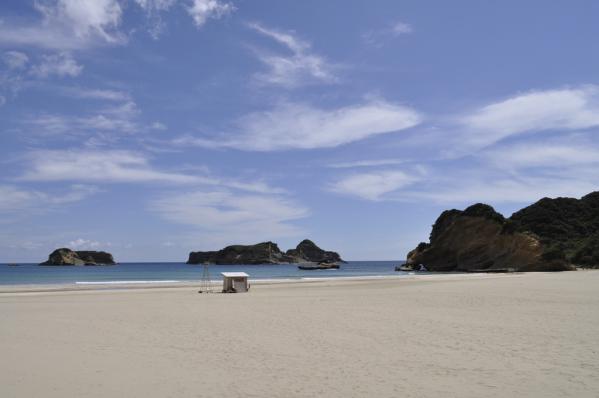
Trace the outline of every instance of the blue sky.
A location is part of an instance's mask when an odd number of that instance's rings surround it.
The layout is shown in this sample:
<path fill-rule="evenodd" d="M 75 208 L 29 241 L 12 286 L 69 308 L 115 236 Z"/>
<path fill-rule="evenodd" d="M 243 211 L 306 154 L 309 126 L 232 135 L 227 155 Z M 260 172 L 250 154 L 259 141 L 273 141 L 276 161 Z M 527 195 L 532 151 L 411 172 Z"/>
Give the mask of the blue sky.
<path fill-rule="evenodd" d="M 581 196 L 598 188 L 599 141 L 599 3 L 592 1 L 424 1 L 94 0 L 8 0 L 0 4 L 0 261 L 41 261 L 57 246 L 111 251 L 119 261 L 185 261 L 188 251 L 215 249 L 231 244 L 274 240 L 285 250 L 307 237 L 351 260 L 398 260 L 429 234 L 431 225 L 442 210 L 485 201 L 506 215 L 544 196 Z"/>

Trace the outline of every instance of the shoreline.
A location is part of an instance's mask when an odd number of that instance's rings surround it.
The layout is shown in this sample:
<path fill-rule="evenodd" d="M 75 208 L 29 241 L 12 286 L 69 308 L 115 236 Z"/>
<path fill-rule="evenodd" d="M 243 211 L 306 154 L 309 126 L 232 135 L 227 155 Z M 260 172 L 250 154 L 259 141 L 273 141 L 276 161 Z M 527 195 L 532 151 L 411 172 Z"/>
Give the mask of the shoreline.
<path fill-rule="evenodd" d="M 113 291 L 157 290 L 166 289 L 177 289 L 198 288 L 202 282 L 198 279 L 193 281 L 186 280 L 144 281 L 85 281 L 70 283 L 44 284 L 22 284 L 0 285 L 0 295 L 35 293 L 43 293 Z M 535 271 L 535 273 L 508 273 L 504 274 L 490 273 L 410 273 L 398 275 L 341 276 L 335 277 L 317 277 L 256 279 L 248 280 L 252 286 L 310 284 L 320 284 L 344 282 L 362 282 L 382 280 L 429 280 L 433 281 L 483 279 L 523 276 L 529 274 L 543 274 Z M 222 280 L 211 280 L 212 287 L 219 293 L 222 285 Z"/>

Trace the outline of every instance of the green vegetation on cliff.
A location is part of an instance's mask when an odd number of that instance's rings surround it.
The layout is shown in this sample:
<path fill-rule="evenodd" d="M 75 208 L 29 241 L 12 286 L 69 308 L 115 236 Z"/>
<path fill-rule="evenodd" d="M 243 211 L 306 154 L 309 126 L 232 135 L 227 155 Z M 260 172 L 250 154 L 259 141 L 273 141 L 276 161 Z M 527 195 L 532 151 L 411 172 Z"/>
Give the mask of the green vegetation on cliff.
<path fill-rule="evenodd" d="M 558 198 L 554 199 L 544 198 L 534 204 L 514 213 L 510 219 L 514 222 L 516 229 L 520 231 L 529 231 L 537 235 L 544 246 L 546 257 L 562 256 L 568 261 L 578 266 L 599 267 L 599 192 L 593 192 L 580 199 L 566 198 Z"/>

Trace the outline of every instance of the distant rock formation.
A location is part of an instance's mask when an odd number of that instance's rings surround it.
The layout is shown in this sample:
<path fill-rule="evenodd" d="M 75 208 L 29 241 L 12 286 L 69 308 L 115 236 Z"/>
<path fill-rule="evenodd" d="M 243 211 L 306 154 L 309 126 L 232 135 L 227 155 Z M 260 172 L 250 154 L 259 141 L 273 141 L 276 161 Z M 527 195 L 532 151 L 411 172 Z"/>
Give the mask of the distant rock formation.
<path fill-rule="evenodd" d="M 253 245 L 236 245 L 228 246 L 218 251 L 204 251 L 190 252 L 187 264 L 200 264 L 204 263 L 217 264 L 279 264 L 292 263 L 315 262 L 342 262 L 340 257 L 336 252 L 325 251 L 321 249 L 309 240 L 304 240 L 295 249 L 291 249 L 284 253 L 279 249 L 278 244 L 271 242 L 264 242 Z"/>
<path fill-rule="evenodd" d="M 188 264 L 200 264 L 204 263 L 221 264 L 277 264 L 281 263 L 292 262 L 279 248 L 277 244 L 272 242 L 264 242 L 253 245 L 232 245 L 218 251 L 192 252 L 189 255 Z"/>
<path fill-rule="evenodd" d="M 59 266 L 63 265 L 68 266 L 91 265 L 112 265 L 116 264 L 111 253 L 100 251 L 76 251 L 66 248 L 59 248 L 52 252 L 49 256 L 48 260 L 39 265 Z"/>
<path fill-rule="evenodd" d="M 559 271 L 575 269 L 573 265 L 562 255 L 555 253 L 547 242 L 528 229 L 524 224 L 505 218 L 490 206 L 483 204 L 476 204 L 463 211 L 455 210 L 444 211 L 434 224 L 430 236 L 430 243 L 420 243 L 415 249 L 408 253 L 406 265 L 414 267 L 424 265 L 428 271 L 506 272 L 511 271 Z"/>
<path fill-rule="evenodd" d="M 286 255 L 292 257 L 299 259 L 299 261 L 294 262 L 306 262 L 325 263 L 334 263 L 343 262 L 343 261 L 338 253 L 331 251 L 326 251 L 321 249 L 313 242 L 311 240 L 305 239 L 297 245 L 296 249 L 291 249 L 286 252 Z"/>

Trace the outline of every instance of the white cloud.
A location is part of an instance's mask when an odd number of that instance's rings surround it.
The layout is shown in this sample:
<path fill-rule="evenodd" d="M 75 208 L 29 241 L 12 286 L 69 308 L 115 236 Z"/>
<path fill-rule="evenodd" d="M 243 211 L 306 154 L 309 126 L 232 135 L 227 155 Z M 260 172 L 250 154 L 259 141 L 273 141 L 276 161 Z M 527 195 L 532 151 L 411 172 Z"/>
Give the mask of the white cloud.
<path fill-rule="evenodd" d="M 61 77 L 69 76 L 72 77 L 78 76 L 83 70 L 83 66 L 77 63 L 75 59 L 73 59 L 71 55 L 67 53 L 60 53 L 52 55 L 42 56 L 43 62 L 31 68 L 31 73 L 37 77 L 44 78 L 54 75 Z"/>
<path fill-rule="evenodd" d="M 475 156 L 432 163 L 427 164 L 425 174 L 416 174 L 416 178 L 421 177 L 415 184 L 401 184 L 401 178 L 396 188 L 391 184 L 392 180 L 373 177 L 367 173 L 349 177 L 338 182 L 333 190 L 372 200 L 406 201 L 413 202 L 431 202 L 451 206 L 459 206 L 475 202 L 486 202 L 492 205 L 510 203 L 529 203 L 544 197 L 578 197 L 595 190 L 599 187 L 599 175 L 596 171 L 599 164 L 599 147 L 594 143 L 592 131 L 586 134 L 579 133 L 549 138 L 530 137 L 526 140 L 499 146 L 480 152 Z"/>
<path fill-rule="evenodd" d="M 599 86 L 585 85 L 574 88 L 568 88 L 540 91 L 532 91 L 489 103 L 471 110 L 465 110 L 457 116 L 447 116 L 429 117 L 435 123 L 426 125 L 413 134 L 407 134 L 396 139 L 394 146 L 417 158 L 425 157 L 439 160 L 457 159 L 470 155 L 475 155 L 487 148 L 513 141 L 556 136 L 565 136 L 578 132 L 593 134 L 591 129 L 599 126 Z"/>
<path fill-rule="evenodd" d="M 78 137 L 84 134 L 90 136 L 90 139 L 100 142 L 111 142 L 117 140 L 124 133 L 130 134 L 138 132 L 141 128 L 138 118 L 140 112 L 136 104 L 130 99 L 123 102 L 106 106 L 87 116 L 77 116 L 54 114 L 44 114 L 28 117 L 23 120 L 28 130 L 27 134 L 38 136 L 52 136 L 61 135 L 65 137 Z M 117 101 L 117 93 L 104 92 L 86 93 L 73 93 L 69 95 L 93 97 Z"/>
<path fill-rule="evenodd" d="M 299 39 L 290 33 L 286 33 L 271 29 L 266 28 L 259 24 L 253 23 L 249 27 L 265 36 L 270 38 L 286 47 L 292 53 L 288 55 L 276 54 L 263 51 L 257 51 L 258 58 L 270 69 L 265 73 L 260 73 L 256 75 L 257 80 L 262 83 L 277 85 L 289 88 L 296 87 L 300 85 L 313 82 L 324 83 L 333 83 L 337 81 L 336 77 L 333 73 L 333 67 L 322 57 L 311 53 L 311 48 L 310 44 Z"/>
<path fill-rule="evenodd" d="M 284 192 L 261 181 L 241 182 L 233 179 L 219 178 L 205 173 L 201 175 L 197 172 L 193 174 L 187 174 L 180 172 L 163 171 L 152 166 L 148 158 L 141 153 L 121 150 L 45 150 L 29 152 L 24 158 L 26 167 L 25 172 L 17 179 L 23 181 L 40 181 L 44 182 L 55 181 L 98 182 L 115 183 L 165 183 L 197 186 L 204 185 L 225 187 L 242 191 L 269 194 L 278 194 Z"/>
<path fill-rule="evenodd" d="M 328 167 L 335 168 L 347 168 L 370 167 L 377 167 L 382 166 L 397 165 L 407 163 L 408 161 L 404 159 L 372 159 L 370 160 L 362 160 L 345 162 L 333 163 L 328 165 Z"/>
<path fill-rule="evenodd" d="M 147 28 L 150 35 L 156 40 L 165 29 L 165 24 L 163 21 L 161 16 L 162 12 L 168 11 L 178 0 L 135 0 L 136 3 L 143 9 L 146 14 L 148 24 Z"/>
<path fill-rule="evenodd" d="M 437 186 L 427 191 L 411 191 L 398 194 L 396 198 L 415 201 L 432 201 L 436 203 L 456 205 L 478 202 L 488 203 L 493 205 L 503 203 L 532 203 L 544 197 L 579 197 L 596 190 L 598 181 L 590 181 L 573 178 L 541 177 L 530 177 L 524 176 L 500 178 L 494 178 L 481 175 L 476 180 L 456 179 L 446 184 Z"/>
<path fill-rule="evenodd" d="M 154 130 L 158 130 L 163 131 L 167 129 L 167 127 L 165 124 L 155 121 L 157 122 L 153 122 L 150 126 L 150 128 Z"/>
<path fill-rule="evenodd" d="M 108 114 L 99 114 L 94 116 L 84 117 L 76 117 L 57 115 L 42 115 L 28 119 L 26 122 L 35 128 L 34 133 L 44 135 L 67 135 L 74 136 L 84 131 L 110 131 L 125 132 L 129 133 L 137 131 L 138 126 L 134 121 L 124 118 L 113 118 Z"/>
<path fill-rule="evenodd" d="M 91 89 L 72 87 L 68 87 L 63 90 L 66 95 L 78 98 L 93 99 L 111 101 L 116 101 L 114 102 L 122 101 L 127 103 L 131 102 L 131 98 L 129 94 L 125 92 L 117 90 L 103 89 Z"/>
<path fill-rule="evenodd" d="M 73 250 L 97 250 L 101 248 L 109 247 L 111 246 L 111 242 L 102 242 L 80 238 L 78 238 L 68 242 L 64 246 Z"/>
<path fill-rule="evenodd" d="M 379 48 L 383 46 L 390 38 L 395 38 L 401 35 L 409 34 L 413 32 L 413 29 L 411 25 L 407 23 L 401 21 L 397 21 L 391 25 L 381 29 L 370 30 L 362 34 L 362 38 L 365 43 L 373 46 Z"/>
<path fill-rule="evenodd" d="M 410 185 L 422 178 L 415 174 L 408 174 L 402 171 L 394 170 L 385 170 L 366 173 L 359 173 L 348 176 L 341 179 L 330 186 L 331 191 L 368 200 L 377 201 L 383 199 L 384 195 Z"/>
<path fill-rule="evenodd" d="M 496 166 L 508 169 L 539 168 L 548 169 L 555 168 L 559 168 L 563 169 L 567 167 L 581 165 L 599 163 L 599 147 L 594 146 L 590 143 L 575 142 L 565 142 L 561 140 L 559 141 L 550 141 L 541 143 L 537 142 L 528 142 L 515 144 L 492 149 L 482 152 L 479 156 L 485 160 L 491 162 Z"/>
<path fill-rule="evenodd" d="M 505 100 L 487 105 L 460 119 L 461 127 L 467 129 L 467 139 L 470 145 L 475 145 L 481 147 L 491 144 L 509 136 L 530 132 L 553 130 L 561 130 L 568 131 L 599 126 L 599 88 L 595 86 L 586 86 L 579 88 L 538 91 L 518 95 Z"/>
<path fill-rule="evenodd" d="M 284 197 L 273 195 L 267 196 L 263 195 L 233 194 L 228 191 L 219 190 L 217 191 L 193 191 L 188 193 L 174 194 L 155 200 L 151 204 L 150 209 L 156 212 L 169 221 L 194 227 L 214 242 L 231 243 L 232 239 L 244 242 L 253 242 L 273 239 L 281 237 L 301 235 L 303 231 L 290 222 L 306 217 L 309 213 L 307 209 Z"/>
<path fill-rule="evenodd" d="M 29 57 L 24 53 L 16 51 L 8 51 L 3 54 L 3 60 L 10 70 L 11 69 L 16 70 L 25 68 L 25 67 L 29 60 Z"/>
<path fill-rule="evenodd" d="M 0 212 L 14 213 L 18 211 L 29 210 L 45 211 L 54 206 L 80 201 L 98 192 L 98 188 L 94 186 L 76 184 L 71 186 L 65 190 L 49 192 L 44 192 L 37 190 L 32 190 L 24 189 L 11 185 L 0 185 Z"/>
<path fill-rule="evenodd" d="M 204 25 L 208 19 L 218 19 L 235 11 L 235 7 L 231 3 L 223 2 L 219 0 L 192 0 L 192 2 L 188 9 L 189 14 L 192 16 L 195 24 L 198 28 Z"/>
<path fill-rule="evenodd" d="M 39 197 L 39 193 L 33 192 L 34 191 L 21 190 L 16 187 L 8 185 L 0 185 L 0 211 L 10 211 L 27 207 L 30 203 L 34 201 Z"/>
<path fill-rule="evenodd" d="M 36 7 L 44 16 L 46 24 L 68 24 L 73 30 L 75 35 L 80 38 L 85 38 L 96 35 L 101 37 L 108 42 L 117 42 L 119 39 L 118 34 L 113 31 L 121 24 L 122 8 L 117 0 L 59 0 L 56 2 L 36 2 Z"/>
<path fill-rule="evenodd" d="M 134 0 L 138 5 L 145 10 L 155 10 L 162 11 L 167 10 L 175 4 L 178 0 Z"/>
<path fill-rule="evenodd" d="M 43 20 L 26 26 L 20 22 L 8 20 L 0 25 L 0 43 L 25 46 L 32 46 L 53 49 L 71 50 L 85 48 L 98 43 L 118 44 L 125 42 L 125 37 L 118 29 L 121 23 L 122 11 L 119 1 L 115 0 L 50 0 L 46 1 L 36 1 L 34 5 L 36 10 L 40 12 Z"/>
<path fill-rule="evenodd" d="M 404 34 L 408 34 L 413 32 L 411 25 L 404 22 L 399 21 L 395 23 L 391 29 L 391 32 L 396 36 Z"/>
<path fill-rule="evenodd" d="M 20 179 L 26 181 L 93 181 L 116 182 L 150 182 L 193 183 L 199 180 L 194 176 L 177 173 L 172 173 L 155 170 L 150 166 L 147 158 L 140 154 L 134 152 L 113 150 L 101 151 L 77 150 L 79 151 L 50 150 L 32 152 L 27 156 L 29 168 Z"/>
<path fill-rule="evenodd" d="M 364 104 L 328 110 L 317 109 L 307 105 L 295 104 L 285 104 L 269 111 L 252 113 L 238 120 L 238 133 L 217 139 L 206 139 L 186 137 L 175 140 L 180 145 L 196 145 L 208 147 L 228 147 L 242 150 L 267 151 L 293 149 L 308 149 L 334 147 L 365 139 L 372 136 L 404 130 L 420 123 L 422 117 L 411 108 L 382 101 L 371 101 Z"/>
<path fill-rule="evenodd" d="M 502 204 L 524 204 L 533 202 L 543 197 L 579 197 L 589 192 L 597 190 L 599 186 L 599 175 L 596 171 L 599 164 L 599 146 L 595 140 L 596 130 L 578 132 L 543 134 L 519 137 L 468 156 L 431 162 L 426 159 L 420 159 L 421 166 L 413 163 L 403 165 L 403 171 L 395 174 L 386 169 L 378 172 L 378 168 L 394 163 L 395 159 L 350 162 L 330 165 L 336 168 L 369 167 L 376 170 L 342 177 L 326 189 L 331 191 L 375 201 L 398 201 L 434 203 L 450 206 L 460 206 L 475 202 L 487 202 L 493 205 Z"/>

